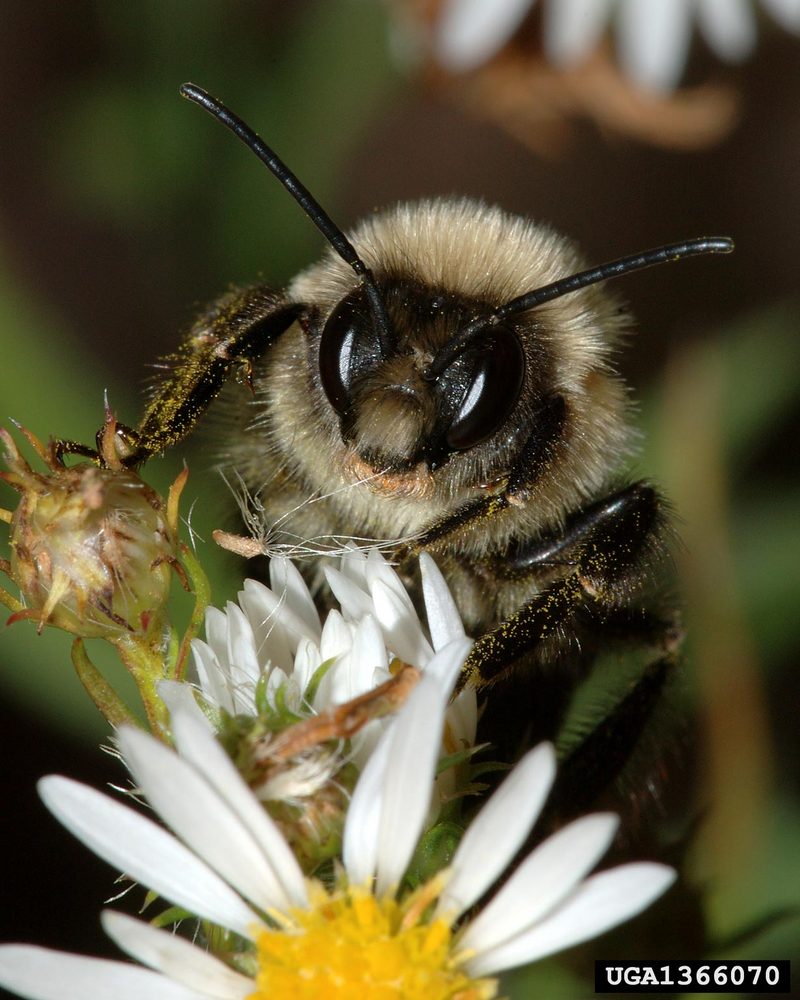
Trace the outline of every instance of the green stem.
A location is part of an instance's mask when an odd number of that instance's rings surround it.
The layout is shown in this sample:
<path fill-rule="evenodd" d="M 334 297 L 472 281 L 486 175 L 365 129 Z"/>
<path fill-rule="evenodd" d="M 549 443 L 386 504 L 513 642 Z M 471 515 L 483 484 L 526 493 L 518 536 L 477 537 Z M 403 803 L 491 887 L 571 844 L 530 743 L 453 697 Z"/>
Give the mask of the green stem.
<path fill-rule="evenodd" d="M 24 605 L 10 593 L 1 586 L 0 587 L 0 601 L 14 613 L 21 611 L 24 607 Z"/>
<path fill-rule="evenodd" d="M 189 579 L 191 589 L 195 595 L 195 602 L 190 620 L 182 640 L 174 668 L 174 678 L 178 680 L 184 680 L 189 658 L 191 642 L 197 635 L 203 625 L 205 612 L 211 602 L 211 588 L 209 580 L 196 557 L 189 546 L 181 543 L 181 558 Z"/>
<path fill-rule="evenodd" d="M 90 659 L 81 638 L 76 638 L 72 644 L 71 653 L 72 661 L 81 683 L 103 716 L 115 729 L 125 724 L 141 727 L 140 722 L 113 689 Z"/>
<path fill-rule="evenodd" d="M 167 677 L 165 654 L 163 643 L 156 645 L 140 637 L 124 636 L 113 643 L 123 663 L 135 681 L 143 704 L 151 733 L 161 739 L 166 739 L 169 733 L 168 712 L 157 690 L 158 683 Z"/>

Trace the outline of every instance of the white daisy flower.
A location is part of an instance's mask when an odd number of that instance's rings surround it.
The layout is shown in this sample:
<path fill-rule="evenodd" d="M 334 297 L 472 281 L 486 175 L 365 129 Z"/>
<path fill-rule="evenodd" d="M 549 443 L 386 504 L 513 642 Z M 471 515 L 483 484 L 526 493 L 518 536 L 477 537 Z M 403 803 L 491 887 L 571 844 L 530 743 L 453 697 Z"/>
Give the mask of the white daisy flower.
<path fill-rule="evenodd" d="M 174 833 L 97 791 L 57 776 L 42 781 L 41 796 L 58 819 L 107 861 L 170 902 L 241 937 L 235 955 L 214 957 L 200 946 L 126 916 L 106 911 L 102 925 L 122 950 L 148 968 L 17 945 L 0 947 L 0 985 L 32 1000 L 142 1000 L 256 1000 L 279 997 L 358 997 L 383 989 L 399 996 L 489 998 L 497 995 L 494 974 L 590 938 L 643 910 L 673 882 L 674 870 L 658 864 L 631 864 L 588 875 L 610 844 L 618 824 L 613 814 L 594 814 L 571 823 L 536 848 L 476 917 L 465 921 L 462 915 L 496 882 L 524 842 L 548 794 L 556 770 L 553 748 L 545 743 L 524 757 L 484 806 L 461 841 L 450 866 L 411 894 L 401 884 L 424 827 L 449 693 L 469 647 L 465 639 L 455 639 L 431 657 L 423 677 L 383 735 L 359 779 L 346 819 L 342 871 L 333 887 L 305 877 L 288 846 L 216 740 L 186 686 L 170 684 L 165 693 L 171 712 L 175 751 L 139 730 L 122 729 L 119 747 L 145 797 Z"/>
<path fill-rule="evenodd" d="M 419 560 L 429 632 L 424 628 L 400 579 L 376 550 L 367 555 L 353 545 L 343 553 L 338 565 L 324 568 L 329 588 L 340 605 L 322 620 L 299 570 L 286 558 L 270 560 L 271 587 L 247 579 L 236 603 L 230 602 L 224 612 L 211 607 L 206 616 L 206 642 L 195 640 L 193 650 L 200 691 L 205 705 L 224 710 L 216 718 L 217 728 L 257 797 L 265 803 L 309 873 L 338 851 L 349 793 L 399 702 L 407 695 L 419 669 L 425 669 L 439 649 L 466 637 L 459 613 L 444 579 L 431 557 L 424 553 Z M 441 754 L 455 764 L 474 749 L 478 716 L 476 694 L 472 687 L 463 689 L 448 708 Z M 438 774 L 428 822 L 433 825 L 442 804 L 462 793 L 467 778 L 462 768 L 447 766 Z M 399 663 L 415 668 L 410 679 Z"/>
<path fill-rule="evenodd" d="M 668 91 L 677 86 L 687 61 L 693 30 L 698 29 L 709 47 L 724 61 L 735 62 L 744 59 L 755 48 L 757 5 L 753 0 L 548 0 L 542 7 L 544 51 L 551 62 L 564 68 L 580 62 L 595 48 L 612 21 L 616 32 L 617 50 L 622 69 L 637 86 L 656 91 Z M 495 0 L 490 4 L 477 0 L 444 0 L 433 40 L 435 55 L 445 67 L 457 72 L 470 71 L 490 59 L 510 40 L 534 4 L 534 0 Z M 785 30 L 800 33 L 800 0 L 760 0 L 764 8 Z"/>
<path fill-rule="evenodd" d="M 279 692 L 281 702 L 299 717 L 312 716 L 363 695 L 392 678 L 392 659 L 424 669 L 436 652 L 465 634 L 458 611 L 442 576 L 431 557 L 425 553 L 419 558 L 430 641 L 401 580 L 376 550 L 367 555 L 353 546 L 342 555 L 338 568 L 325 567 L 326 580 L 340 607 L 322 621 L 301 574 L 287 558 L 273 558 L 270 563 L 270 588 L 254 580 L 246 580 L 238 604 L 230 602 L 225 611 L 210 607 L 206 616 L 206 641 L 193 641 L 194 662 L 203 699 L 231 715 L 257 716 L 260 690 L 274 709 Z M 466 688 L 458 695 L 448 716 L 450 751 L 474 745 L 477 722 L 477 704 L 474 689 Z M 355 737 L 349 758 L 361 769 L 385 722 L 379 721 Z"/>

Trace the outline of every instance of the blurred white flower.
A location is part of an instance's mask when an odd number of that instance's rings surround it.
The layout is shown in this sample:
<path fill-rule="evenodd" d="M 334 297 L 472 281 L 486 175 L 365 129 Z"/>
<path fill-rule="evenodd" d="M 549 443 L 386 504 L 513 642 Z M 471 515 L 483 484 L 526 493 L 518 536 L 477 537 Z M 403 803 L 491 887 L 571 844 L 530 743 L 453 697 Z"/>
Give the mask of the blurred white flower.
<path fill-rule="evenodd" d="M 521 25 L 535 0 L 496 0 L 490 4 L 482 0 L 443 0 L 435 28 L 434 41 L 434 53 L 444 67 L 459 73 L 474 69 L 494 56 L 510 39 Z"/>
<path fill-rule="evenodd" d="M 175 833 L 100 793 L 62 777 L 48 777 L 39 784 L 43 799 L 58 819 L 105 860 L 186 911 L 241 936 L 245 943 L 228 962 L 167 931 L 110 911 L 103 915 L 103 926 L 121 949 L 148 968 L 54 952 L 26 945 L 0 946 L 0 985 L 32 1000 L 103 1000 L 150 997 L 166 1000 L 239 1000 L 290 996 L 343 998 L 369 995 L 368 988 L 440 1000 L 451 996 L 495 997 L 498 983 L 487 977 L 583 941 L 640 912 L 671 885 L 675 872 L 659 864 L 629 864 L 588 876 L 616 834 L 617 818 L 600 813 L 572 822 L 536 848 L 481 911 L 466 922 L 462 916 L 497 881 L 524 842 L 545 801 L 556 771 L 553 748 L 544 743 L 521 760 L 470 825 L 449 866 L 411 893 L 404 890 L 402 880 L 423 830 L 440 744 L 446 704 L 469 645 L 457 638 L 430 658 L 423 677 L 383 735 L 360 777 L 347 814 L 341 874 L 333 887 L 305 877 L 285 840 L 253 795 L 215 738 L 186 685 L 168 685 L 164 694 L 171 710 L 174 750 L 139 730 L 123 729 L 119 735 L 120 750 L 147 801 Z"/>
<path fill-rule="evenodd" d="M 723 60 L 736 63 L 750 54 L 756 45 L 758 4 L 753 0 L 544 0 L 542 7 L 543 41 L 546 57 L 557 66 L 567 68 L 582 61 L 595 48 L 610 25 L 614 28 L 619 61 L 624 72 L 636 85 L 652 91 L 669 91 L 676 87 L 684 70 L 695 28 L 701 33 L 707 45 Z M 435 57 L 448 69 L 458 72 L 473 70 L 496 55 L 514 35 L 536 0 L 444 0 L 434 30 L 433 45 Z M 800 33 L 800 0 L 760 0 L 763 7 L 785 30 Z"/>

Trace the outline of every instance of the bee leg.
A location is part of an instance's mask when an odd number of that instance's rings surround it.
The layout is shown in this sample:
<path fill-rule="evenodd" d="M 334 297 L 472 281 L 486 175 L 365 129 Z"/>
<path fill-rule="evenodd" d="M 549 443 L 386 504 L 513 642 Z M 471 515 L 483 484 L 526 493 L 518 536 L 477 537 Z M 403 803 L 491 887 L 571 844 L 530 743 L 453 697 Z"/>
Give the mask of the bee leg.
<path fill-rule="evenodd" d="M 685 635 L 680 616 L 676 609 L 658 610 L 635 606 L 628 608 L 609 608 L 605 606 L 600 611 L 589 609 L 594 621 L 600 619 L 603 637 L 609 641 L 634 644 L 651 648 L 660 652 L 672 654 L 677 653 L 682 645 Z"/>
<path fill-rule="evenodd" d="M 140 464 L 153 455 L 177 443 L 189 433 L 221 389 L 232 370 L 241 366 L 247 378 L 252 360 L 260 356 L 297 318 L 302 307 L 263 287 L 233 291 L 221 299 L 195 321 L 184 344 L 176 354 L 166 359 L 173 369 L 156 390 L 133 437 L 130 451 L 123 459 L 131 467 Z"/>
<path fill-rule="evenodd" d="M 565 576 L 552 582 L 492 630 L 479 637 L 465 665 L 463 679 L 481 688 L 494 682 L 522 656 L 533 654 L 543 662 L 559 657 L 571 640 L 578 643 L 581 627 L 587 618 L 602 626 L 606 613 L 619 618 L 632 594 L 640 590 L 654 558 L 661 552 L 666 521 L 664 503 L 654 488 L 640 481 L 590 507 L 573 517 L 560 535 L 530 543 L 509 554 L 508 573 L 514 578 L 535 577 L 554 564 L 569 567 Z"/>
<path fill-rule="evenodd" d="M 570 516 L 562 530 L 548 536 L 519 543 L 497 559 L 496 572 L 509 579 L 537 578 L 559 569 L 568 569 L 577 574 L 582 589 L 607 610 L 609 628 L 624 628 L 627 615 L 630 629 L 646 634 L 657 622 L 636 621 L 637 611 L 631 609 L 629 598 L 646 583 L 654 564 L 664 557 L 670 533 L 668 505 L 653 486 L 640 480 Z"/>
<path fill-rule="evenodd" d="M 613 785 L 630 764 L 642 734 L 660 700 L 665 686 L 669 681 L 677 661 L 674 655 L 668 654 L 650 663 L 622 699 L 560 764 L 558 789 L 548 808 L 561 824 L 571 818 L 597 806 L 597 799 Z"/>
<path fill-rule="evenodd" d="M 58 439 L 54 442 L 53 451 L 56 461 L 63 464 L 64 457 L 68 455 L 76 455 L 88 458 L 95 462 L 99 462 L 99 457 L 98 450 L 71 440 Z"/>

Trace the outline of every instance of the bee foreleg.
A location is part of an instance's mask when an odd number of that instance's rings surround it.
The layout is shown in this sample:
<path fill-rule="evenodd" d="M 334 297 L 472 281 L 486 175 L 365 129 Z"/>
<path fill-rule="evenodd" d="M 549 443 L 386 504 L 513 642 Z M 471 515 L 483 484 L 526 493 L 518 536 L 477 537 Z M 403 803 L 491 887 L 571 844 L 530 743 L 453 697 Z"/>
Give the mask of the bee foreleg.
<path fill-rule="evenodd" d="M 170 375 L 159 385 L 135 433 L 135 445 L 126 464 L 135 465 L 177 443 L 189 433 L 221 389 L 229 375 L 237 366 L 246 365 L 263 354 L 275 339 L 288 328 L 301 311 L 298 305 L 261 286 L 228 293 L 196 321 L 179 353 L 166 360 L 173 365 Z"/>

